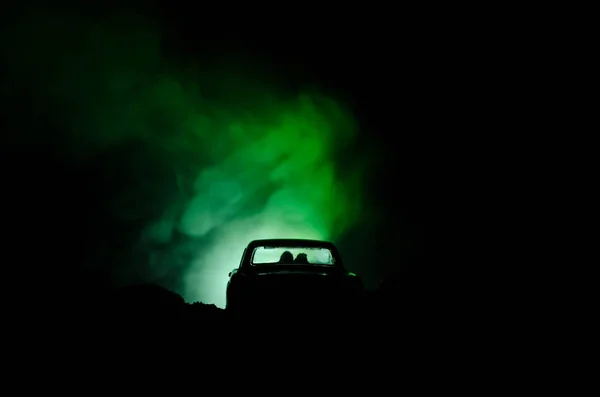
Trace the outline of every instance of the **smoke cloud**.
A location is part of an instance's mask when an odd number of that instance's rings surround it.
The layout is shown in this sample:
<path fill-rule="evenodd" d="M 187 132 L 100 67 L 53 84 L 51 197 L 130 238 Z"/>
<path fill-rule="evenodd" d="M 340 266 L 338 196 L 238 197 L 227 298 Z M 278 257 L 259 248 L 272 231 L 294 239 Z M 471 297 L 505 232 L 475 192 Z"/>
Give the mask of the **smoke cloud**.
<path fill-rule="evenodd" d="M 8 99 L 27 91 L 32 113 L 58 133 L 42 138 L 59 146 L 72 166 L 82 169 L 93 168 L 97 172 L 86 174 L 87 183 L 101 190 L 101 181 L 113 189 L 102 202 L 115 230 L 129 230 L 128 237 L 118 237 L 121 248 L 104 265 L 120 282 L 151 281 L 166 284 L 189 300 L 224 305 L 227 273 L 238 264 L 245 245 L 252 239 L 287 237 L 334 240 L 354 225 L 360 216 L 362 166 L 342 168 L 336 159 L 353 140 L 357 127 L 352 115 L 337 101 L 313 88 L 295 92 L 257 70 L 255 60 L 236 58 L 220 60 L 195 59 L 184 62 L 166 57 L 159 30 L 140 17 L 122 16 L 84 18 L 80 15 L 37 9 L 21 16 L 3 28 L 3 58 L 9 78 L 2 91 Z M 97 255 L 114 249 L 108 238 L 98 242 Z"/>

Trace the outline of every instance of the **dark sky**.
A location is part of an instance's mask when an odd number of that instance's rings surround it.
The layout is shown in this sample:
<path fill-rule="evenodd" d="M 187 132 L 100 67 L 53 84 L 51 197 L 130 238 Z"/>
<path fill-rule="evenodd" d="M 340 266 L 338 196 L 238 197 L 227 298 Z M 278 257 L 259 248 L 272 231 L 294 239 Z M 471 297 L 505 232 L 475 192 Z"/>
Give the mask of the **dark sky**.
<path fill-rule="evenodd" d="M 372 169 L 365 181 L 363 193 L 378 211 L 380 218 L 362 223 L 344 235 L 339 244 L 343 252 L 352 252 L 354 270 L 359 270 L 372 287 L 388 273 L 421 265 L 424 258 L 427 178 L 427 152 L 446 115 L 439 110 L 446 89 L 440 83 L 447 75 L 453 60 L 451 52 L 441 52 L 441 42 L 419 15 L 406 8 L 402 11 L 335 8 L 326 13 L 318 8 L 306 9 L 304 4 L 287 4 L 282 10 L 274 6 L 264 9 L 236 10 L 234 3 L 208 7 L 201 3 L 190 3 L 186 8 L 155 4 L 112 5 L 104 3 L 97 7 L 78 8 L 77 12 L 97 14 L 133 11 L 154 22 L 162 32 L 164 49 L 171 57 L 204 60 L 235 53 L 257 58 L 292 89 L 312 84 L 340 99 L 358 119 L 360 132 L 356 146 L 374 153 Z M 31 237 L 29 226 L 14 226 L 16 246 L 27 252 L 32 239 L 49 254 L 34 252 L 28 254 L 45 275 L 49 270 L 39 263 L 50 257 L 48 264 L 63 261 L 72 265 L 88 250 L 99 250 L 77 240 L 73 231 L 65 232 L 61 227 L 76 229 L 83 219 L 98 219 L 98 211 L 92 207 L 76 208 L 77 199 L 61 200 L 71 191 L 82 191 L 72 187 L 81 170 L 72 170 L 51 148 L 52 140 L 44 139 L 44 145 L 31 141 L 26 153 L 35 153 L 36 162 L 43 163 L 52 157 L 53 169 L 39 172 L 41 178 L 54 179 L 55 186 L 72 186 L 54 198 L 62 203 L 55 207 L 64 216 L 28 213 L 27 220 L 44 219 L 46 224 Z M 31 174 L 32 163 L 21 163 L 17 170 L 7 164 L 16 158 L 22 158 L 22 151 L 6 145 L 5 170 L 15 188 L 10 203 L 24 213 L 24 202 L 35 202 L 31 195 L 39 189 L 24 182 Z M 93 195 L 99 203 L 103 194 L 110 195 L 110 188 L 101 193 L 84 188 L 82 194 Z M 368 238 L 370 247 L 363 251 L 355 249 Z M 56 230 L 52 238 L 42 238 L 50 230 Z M 71 220 L 61 225 L 66 213 Z M 49 183 L 44 189 L 54 190 Z"/>

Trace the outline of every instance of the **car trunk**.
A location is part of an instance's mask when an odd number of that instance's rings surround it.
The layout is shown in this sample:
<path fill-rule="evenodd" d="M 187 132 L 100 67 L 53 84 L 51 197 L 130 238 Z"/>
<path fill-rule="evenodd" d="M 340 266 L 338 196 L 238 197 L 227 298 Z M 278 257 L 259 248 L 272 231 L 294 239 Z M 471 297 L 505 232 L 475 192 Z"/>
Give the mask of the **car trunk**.
<path fill-rule="evenodd" d="M 282 307 L 323 307 L 332 303 L 340 296 L 340 276 L 332 269 L 307 269 L 300 267 L 280 268 L 274 269 L 257 269 L 253 278 L 253 295 L 256 303 L 265 308 Z"/>

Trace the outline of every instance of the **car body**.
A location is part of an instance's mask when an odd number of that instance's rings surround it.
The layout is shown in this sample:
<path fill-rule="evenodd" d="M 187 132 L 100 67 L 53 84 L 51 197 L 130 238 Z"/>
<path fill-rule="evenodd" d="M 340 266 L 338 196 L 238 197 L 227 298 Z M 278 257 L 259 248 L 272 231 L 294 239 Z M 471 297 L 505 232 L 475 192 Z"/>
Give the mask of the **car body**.
<path fill-rule="evenodd" d="M 238 267 L 230 272 L 227 287 L 226 308 L 231 311 L 253 311 L 265 309 L 276 309 L 309 308 L 310 310 L 337 309 L 354 305 L 364 292 L 363 284 L 359 276 L 346 270 L 339 252 L 333 243 L 325 241 L 294 239 L 266 239 L 251 241 L 245 249 Z M 290 253 L 292 257 L 285 253 Z"/>

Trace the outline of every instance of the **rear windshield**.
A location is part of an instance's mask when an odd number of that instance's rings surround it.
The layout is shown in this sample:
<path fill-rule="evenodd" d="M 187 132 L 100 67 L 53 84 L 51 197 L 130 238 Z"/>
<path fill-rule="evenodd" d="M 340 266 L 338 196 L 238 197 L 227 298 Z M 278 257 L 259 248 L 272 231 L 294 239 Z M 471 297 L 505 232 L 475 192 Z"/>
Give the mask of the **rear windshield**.
<path fill-rule="evenodd" d="M 251 262 L 252 265 L 283 264 L 304 264 L 327 265 L 334 265 L 335 261 L 332 252 L 326 248 L 311 247 L 307 248 L 299 247 L 258 247 L 253 251 Z"/>

